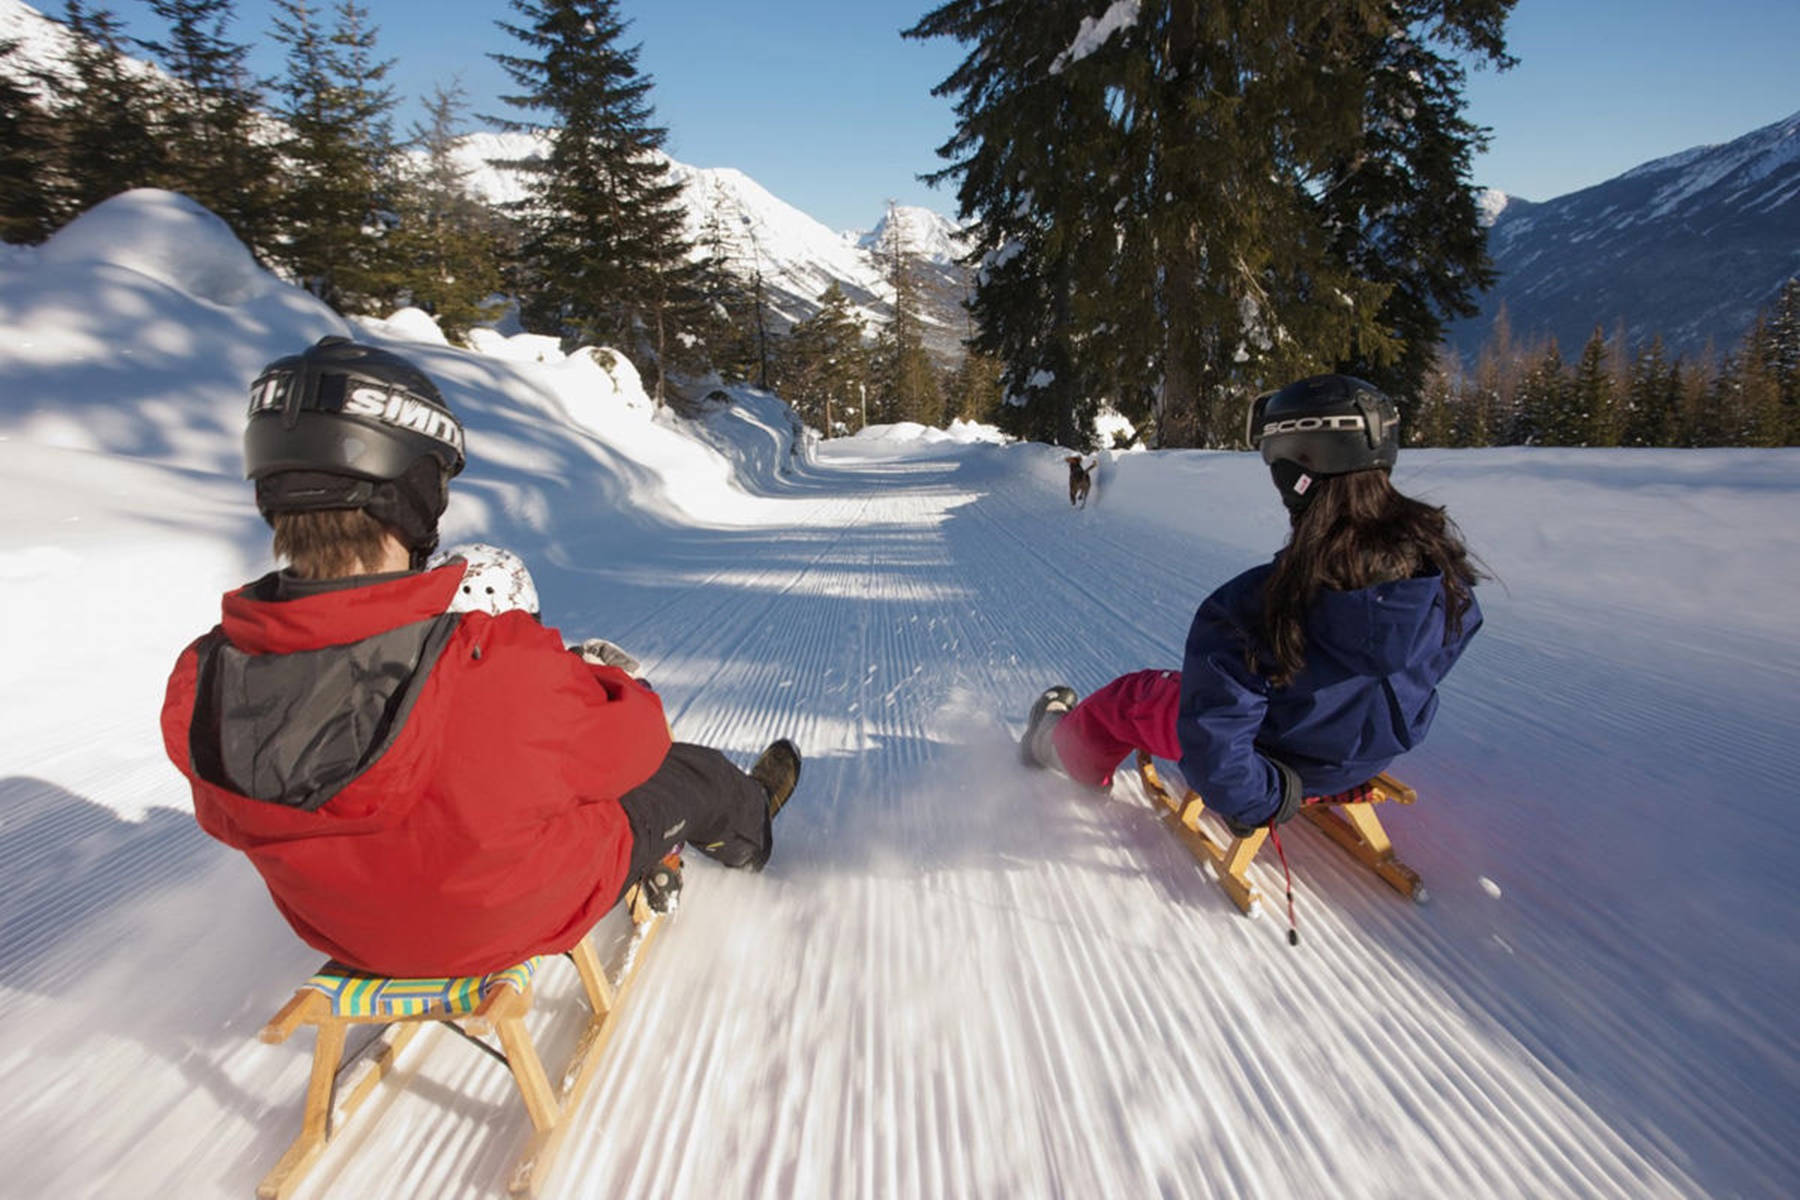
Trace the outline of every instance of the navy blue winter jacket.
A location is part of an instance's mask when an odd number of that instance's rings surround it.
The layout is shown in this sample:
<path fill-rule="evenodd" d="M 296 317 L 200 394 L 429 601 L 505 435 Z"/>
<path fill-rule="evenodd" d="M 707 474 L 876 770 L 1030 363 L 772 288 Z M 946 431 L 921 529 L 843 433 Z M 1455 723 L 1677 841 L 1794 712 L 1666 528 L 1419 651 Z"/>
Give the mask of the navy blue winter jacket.
<path fill-rule="evenodd" d="M 1177 728 L 1183 777 L 1216 813 L 1245 825 L 1265 824 L 1281 806 L 1284 780 L 1271 758 L 1296 771 L 1305 796 L 1334 794 L 1368 780 L 1424 739 L 1437 709 L 1436 688 L 1482 623 L 1480 609 L 1472 600 L 1459 636 L 1445 642 L 1446 609 L 1441 576 L 1436 573 L 1353 591 L 1321 591 L 1308 616 L 1306 664 L 1288 686 L 1273 687 L 1245 663 L 1246 638 L 1265 648 L 1260 632 L 1263 587 L 1272 563 L 1248 570 L 1213 592 L 1196 613 L 1185 648 Z"/>

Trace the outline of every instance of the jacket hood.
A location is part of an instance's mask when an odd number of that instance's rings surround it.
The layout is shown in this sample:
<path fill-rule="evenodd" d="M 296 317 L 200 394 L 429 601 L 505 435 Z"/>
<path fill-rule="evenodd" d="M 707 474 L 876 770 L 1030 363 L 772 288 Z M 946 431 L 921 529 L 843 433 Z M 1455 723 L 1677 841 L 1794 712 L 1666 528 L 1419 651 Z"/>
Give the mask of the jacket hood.
<path fill-rule="evenodd" d="M 222 626 L 196 645 L 196 700 L 188 739 L 190 759 L 200 779 L 243 797 L 313 813 L 371 768 L 395 742 L 461 618 L 444 611 L 462 573 L 459 563 L 433 572 L 283 600 L 274 599 L 277 579 L 271 575 L 225 597 Z"/>
<path fill-rule="evenodd" d="M 1358 674 L 1387 676 L 1419 665 L 1444 649 L 1445 607 L 1442 576 L 1435 571 L 1429 575 L 1388 582 L 1352 591 L 1321 590 L 1308 616 L 1308 631 L 1314 645 Z"/>
<path fill-rule="evenodd" d="M 439 568 L 367 585 L 278 601 L 277 573 L 271 573 L 223 597 L 221 627 L 232 645 L 249 654 L 282 654 L 347 644 L 380 634 L 402 624 L 430 619 L 446 612 L 462 580 L 463 564 L 459 558 Z"/>

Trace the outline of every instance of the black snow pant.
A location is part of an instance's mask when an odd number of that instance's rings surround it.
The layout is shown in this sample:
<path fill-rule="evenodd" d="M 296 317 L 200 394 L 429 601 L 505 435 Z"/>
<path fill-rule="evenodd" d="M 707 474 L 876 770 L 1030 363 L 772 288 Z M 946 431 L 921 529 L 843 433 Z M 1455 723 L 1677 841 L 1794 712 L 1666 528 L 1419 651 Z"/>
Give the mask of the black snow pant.
<path fill-rule="evenodd" d="M 620 798 L 632 832 L 631 861 L 624 888 L 647 875 L 677 844 L 693 845 L 726 866 L 759 869 L 767 863 L 773 843 L 767 795 L 763 787 L 718 751 L 705 746 L 675 742 L 660 768 L 647 780 Z"/>

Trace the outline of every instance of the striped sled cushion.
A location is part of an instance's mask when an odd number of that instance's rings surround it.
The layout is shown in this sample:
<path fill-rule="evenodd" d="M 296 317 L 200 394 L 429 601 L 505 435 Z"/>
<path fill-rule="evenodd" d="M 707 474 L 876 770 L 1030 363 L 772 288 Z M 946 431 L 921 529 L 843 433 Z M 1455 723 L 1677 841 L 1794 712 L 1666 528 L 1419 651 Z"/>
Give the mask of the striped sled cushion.
<path fill-rule="evenodd" d="M 540 959 L 534 957 L 507 970 L 487 975 L 441 978 L 396 978 L 366 973 L 332 960 L 301 986 L 329 996 L 333 1014 L 340 1017 L 379 1018 L 427 1016 L 462 1016 L 474 1012 L 493 987 L 508 986 L 523 994 L 530 984 Z"/>

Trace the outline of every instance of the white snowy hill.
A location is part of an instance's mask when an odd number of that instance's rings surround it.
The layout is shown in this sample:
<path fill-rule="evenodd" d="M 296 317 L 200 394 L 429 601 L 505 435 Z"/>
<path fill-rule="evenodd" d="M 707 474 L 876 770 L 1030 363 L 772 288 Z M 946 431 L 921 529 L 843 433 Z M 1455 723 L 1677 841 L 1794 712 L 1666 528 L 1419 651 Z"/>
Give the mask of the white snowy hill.
<path fill-rule="evenodd" d="M 1131 780 L 1100 797 L 1017 765 L 1013 743 L 1031 694 L 1057 678 L 1088 691 L 1122 669 L 1174 664 L 1193 607 L 1209 587 L 1272 551 L 1284 526 L 1263 468 L 1249 455 L 1192 451 L 1107 456 L 1090 509 L 1070 510 L 1055 448 L 904 427 L 797 448 L 783 406 L 751 392 L 699 423 L 654 413 L 614 356 L 493 337 L 478 354 L 446 347 L 416 312 L 359 330 L 418 359 L 468 421 L 470 457 L 445 533 L 515 546 L 533 566 L 551 624 L 617 640 L 643 659 L 680 737 L 717 744 L 743 762 L 775 733 L 793 735 L 809 757 L 767 873 L 749 877 L 694 863 L 683 908 L 651 959 L 547 1195 L 592 1198 L 1172 1196 L 1783 1197 L 1800 1193 L 1800 1034 L 1795 1025 L 1800 687 L 1800 452 L 1783 451 L 1407 451 L 1399 485 L 1448 506 L 1499 579 L 1481 589 L 1488 624 L 1450 680 L 1431 740 L 1397 766 L 1422 801 L 1385 819 L 1433 899 L 1407 904 L 1305 827 L 1288 835 L 1303 942 L 1290 949 L 1279 912 L 1245 920 L 1159 825 Z M 166 193 L 132 193 L 100 207 L 41 248 L 0 263 L 0 1154 L 7 1195 L 244 1197 L 296 1129 L 309 1042 L 262 1046 L 255 1032 L 318 959 L 287 931 L 245 861 L 201 835 L 156 729 L 164 679 L 180 647 L 215 620 L 218 594 L 270 566 L 237 459 L 245 384 L 262 362 L 346 326 L 311 299 L 258 271 L 215 219 Z M 303 1197 L 494 1196 L 528 1127 L 498 1066 L 437 1030 L 414 1041 L 368 1135 L 327 1152 Z M 553 962 L 539 978 L 544 1036 L 579 1024 L 570 972 Z M 1251 878 L 1279 895 L 1278 866 L 1259 862 Z"/>
<path fill-rule="evenodd" d="M 867 233 L 839 233 L 772 194 L 739 169 L 693 167 L 670 159 L 674 177 L 683 184 L 687 237 L 706 253 L 716 245 L 724 252 L 728 268 L 746 280 L 760 271 L 777 330 L 783 331 L 820 310 L 819 297 L 836 281 L 871 332 L 891 317 L 893 293 L 880 258 L 888 215 Z M 898 205 L 894 211 L 905 247 L 919 257 L 923 280 L 927 348 L 944 363 L 960 359 L 966 329 L 961 304 L 969 289 L 969 273 L 954 260 L 963 253 L 954 223 L 925 208 Z M 468 170 L 471 190 L 492 203 L 511 202 L 524 195 L 518 174 L 493 163 L 528 159 L 543 152 L 537 135 L 476 133 L 461 140 L 458 159 Z"/>

